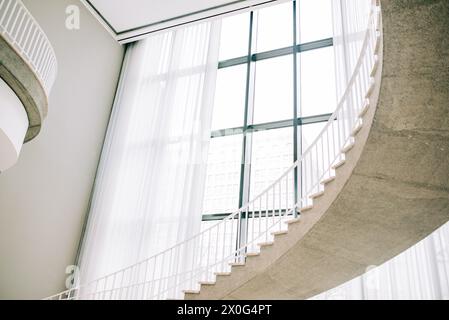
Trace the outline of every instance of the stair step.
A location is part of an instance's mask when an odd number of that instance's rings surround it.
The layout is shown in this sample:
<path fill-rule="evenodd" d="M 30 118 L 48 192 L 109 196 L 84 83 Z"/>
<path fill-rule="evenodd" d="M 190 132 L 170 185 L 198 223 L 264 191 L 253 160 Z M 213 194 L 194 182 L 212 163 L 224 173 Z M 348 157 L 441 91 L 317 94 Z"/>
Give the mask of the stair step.
<path fill-rule="evenodd" d="M 360 122 L 353 130 L 351 134 L 352 137 L 356 136 L 361 129 L 362 129 L 363 126 Z"/>
<path fill-rule="evenodd" d="M 214 285 L 217 283 L 213 281 L 200 281 L 199 284 L 203 286 L 209 286 Z"/>
<path fill-rule="evenodd" d="M 321 181 L 321 184 L 324 185 L 328 184 L 336 179 L 336 177 L 334 176 L 332 176 L 328 178 Z"/>
<path fill-rule="evenodd" d="M 214 272 L 215 276 L 230 276 L 231 274 L 231 272 L 215 272 L 215 274 Z"/>
<path fill-rule="evenodd" d="M 303 213 L 307 211 L 310 211 L 313 207 L 313 205 L 309 205 L 309 206 L 302 207 L 300 210 L 301 213 Z"/>
<path fill-rule="evenodd" d="M 371 77 L 374 77 L 377 71 L 379 64 L 379 60 L 378 55 L 375 55 L 374 58 L 374 62 L 373 67 L 370 74 Z"/>
<path fill-rule="evenodd" d="M 201 292 L 198 290 L 183 290 L 183 293 L 186 294 L 198 294 Z"/>
<path fill-rule="evenodd" d="M 346 160 L 342 159 L 344 160 L 339 161 L 339 162 L 332 166 L 332 169 L 336 170 L 337 169 L 343 165 L 345 164 Z"/>
<path fill-rule="evenodd" d="M 315 199 L 320 197 L 324 195 L 324 191 L 320 191 L 316 193 L 311 195 L 310 196 L 311 199 Z"/>
<path fill-rule="evenodd" d="M 381 15 L 379 10 L 376 10 L 375 16 L 376 15 L 375 19 L 376 23 L 376 30 L 379 31 L 380 31 L 381 19 Z M 378 4 L 375 5 L 378 6 Z"/>
<path fill-rule="evenodd" d="M 288 233 L 288 230 L 279 230 L 281 231 L 277 231 L 271 232 L 271 235 L 275 236 L 278 235 L 284 235 Z"/>
<path fill-rule="evenodd" d="M 355 145 L 356 144 L 352 142 L 349 144 L 341 150 L 342 153 L 346 153 L 350 151 Z"/>
<path fill-rule="evenodd" d="M 361 118 L 365 115 L 368 110 L 370 106 L 370 104 L 369 99 L 366 99 L 365 103 L 362 109 L 359 113 L 359 118 Z"/>
<path fill-rule="evenodd" d="M 264 242 L 256 244 L 260 247 L 264 247 L 271 246 L 275 243 L 272 241 L 268 242 Z"/>
<path fill-rule="evenodd" d="M 378 54 L 380 48 L 381 40 L 380 32 L 376 32 L 376 39 L 374 51 L 375 54 Z"/>
<path fill-rule="evenodd" d="M 241 262 L 233 262 L 229 263 L 230 266 L 234 266 L 239 267 L 237 266 L 241 267 L 239 266 L 245 266 L 245 265 L 244 261 L 243 263 Z"/>
<path fill-rule="evenodd" d="M 366 99 L 368 99 L 371 95 L 374 90 L 376 84 L 375 80 L 371 77 L 369 87 L 367 92 L 365 96 Z"/>
<path fill-rule="evenodd" d="M 293 224 L 301 221 L 300 217 L 296 218 L 283 222 L 285 223 L 289 225 L 289 224 Z"/>
<path fill-rule="evenodd" d="M 246 253 L 246 257 L 255 257 L 260 255 L 260 253 L 258 252 L 249 252 L 251 253 Z"/>

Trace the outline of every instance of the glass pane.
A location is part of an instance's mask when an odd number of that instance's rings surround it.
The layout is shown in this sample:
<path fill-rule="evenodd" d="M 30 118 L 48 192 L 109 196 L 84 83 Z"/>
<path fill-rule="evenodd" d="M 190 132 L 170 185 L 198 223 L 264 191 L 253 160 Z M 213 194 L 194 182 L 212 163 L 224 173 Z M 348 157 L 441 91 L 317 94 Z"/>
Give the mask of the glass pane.
<path fill-rule="evenodd" d="M 234 135 L 232 136 L 221 137 L 211 139 L 208 159 L 206 185 L 204 201 L 203 213 L 208 214 L 232 212 L 238 209 L 239 188 L 242 151 L 242 135 Z"/>
<path fill-rule="evenodd" d="M 291 46 L 293 45 L 293 8 L 292 1 L 278 5 L 276 5 L 265 8 L 258 11 L 257 35 L 256 39 L 257 41 L 256 52 L 260 52 Z"/>
<path fill-rule="evenodd" d="M 253 123 L 262 123 L 289 119 L 293 119 L 293 85 L 292 54 L 286 56 L 258 61 L 256 65 L 255 95 L 254 118 Z"/>
<path fill-rule="evenodd" d="M 202 221 L 201 226 L 201 232 L 205 231 L 200 241 L 196 250 L 201 254 L 201 264 L 203 267 L 210 266 L 212 261 L 219 261 L 223 259 L 219 257 L 224 257 L 232 255 L 236 248 L 237 238 L 238 222 L 236 218 L 235 222 L 227 221 L 229 222 L 223 222 L 222 220 L 216 221 Z M 227 263 L 216 267 L 223 268 L 221 271 L 231 270 Z M 210 274 L 209 277 L 213 278 L 214 274 Z M 209 268 L 209 272 L 214 271 Z"/>
<path fill-rule="evenodd" d="M 298 131 L 302 136 L 302 151 L 301 153 L 305 151 L 315 140 L 321 132 L 325 126 L 327 122 L 321 122 L 323 123 L 318 123 L 303 125 Z"/>
<path fill-rule="evenodd" d="M 327 113 L 333 113 L 336 107 L 336 92 L 335 83 L 334 54 L 333 47 L 328 47 L 320 49 L 304 52 L 300 54 L 300 91 L 299 95 L 300 99 L 300 113 L 302 117 Z"/>
<path fill-rule="evenodd" d="M 221 34 L 219 57 L 219 61 L 248 55 L 249 35 L 249 13 L 244 13 L 224 18 L 222 21 Z"/>
<path fill-rule="evenodd" d="M 223 68 L 218 70 L 215 97 L 212 126 L 212 130 L 215 130 L 243 126 L 244 118 L 245 90 L 246 92 L 246 75 L 247 65 L 237 65 L 239 66 Z"/>
<path fill-rule="evenodd" d="M 298 43 L 304 43 L 332 37 L 333 36 L 332 15 L 332 7 L 331 0 L 299 0 L 297 6 L 299 21 Z"/>
<path fill-rule="evenodd" d="M 250 189 L 250 198 L 252 199 L 262 192 L 268 186 L 282 175 L 289 167 L 293 165 L 293 127 L 255 132 L 253 134 Z"/>
<path fill-rule="evenodd" d="M 301 173 L 300 177 L 301 185 L 301 193 L 304 198 L 302 205 L 306 205 L 311 204 L 310 199 L 307 198 L 307 195 L 321 191 L 322 186 L 319 182 L 326 178 L 324 175 L 325 170 L 329 167 L 329 151 L 332 152 L 329 148 L 327 137 L 329 135 L 323 135 L 324 139 L 319 139 L 317 142 L 316 139 L 326 125 L 326 121 L 322 123 L 319 123 L 303 125 L 299 131 L 302 136 L 302 139 L 297 141 L 302 141 L 302 148 L 301 152 L 304 156 L 301 165 Z M 311 149 L 309 148 L 312 144 L 315 146 Z"/>

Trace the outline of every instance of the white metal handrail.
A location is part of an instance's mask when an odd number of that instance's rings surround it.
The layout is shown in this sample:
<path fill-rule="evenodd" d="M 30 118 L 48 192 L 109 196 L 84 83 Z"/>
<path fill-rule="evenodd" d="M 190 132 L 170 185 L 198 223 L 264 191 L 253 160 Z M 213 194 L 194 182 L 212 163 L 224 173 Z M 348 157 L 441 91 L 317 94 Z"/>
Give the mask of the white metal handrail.
<path fill-rule="evenodd" d="M 333 176 L 335 169 L 344 158 L 344 150 L 353 143 L 355 130 L 361 125 L 361 113 L 369 104 L 368 97 L 373 89 L 373 72 L 376 68 L 377 53 L 380 36 L 380 8 L 373 5 L 359 57 L 345 91 L 335 111 L 319 135 L 296 162 L 279 178 L 252 200 L 217 224 L 186 240 L 156 255 L 93 281 L 85 285 L 71 289 L 50 297 L 46 299 L 154 299 L 181 298 L 184 290 L 198 290 L 201 282 L 210 283 L 217 274 L 229 272 L 232 265 L 243 263 L 248 255 L 258 252 L 260 245 L 273 241 L 273 233 L 285 231 L 286 221 L 294 217 L 303 210 L 312 205 L 313 197 L 323 191 L 323 182 Z M 294 179 L 297 171 L 299 179 L 299 197 L 295 200 Z M 191 252 L 191 247 L 196 249 L 191 257 L 184 257 L 182 252 Z"/>
<path fill-rule="evenodd" d="M 57 72 L 57 63 L 54 51 L 46 35 L 28 10 L 24 5 L 21 0 L 0 0 L 0 35 L 11 45 L 34 72 L 41 83 L 47 95 L 48 96 L 55 80 Z"/>

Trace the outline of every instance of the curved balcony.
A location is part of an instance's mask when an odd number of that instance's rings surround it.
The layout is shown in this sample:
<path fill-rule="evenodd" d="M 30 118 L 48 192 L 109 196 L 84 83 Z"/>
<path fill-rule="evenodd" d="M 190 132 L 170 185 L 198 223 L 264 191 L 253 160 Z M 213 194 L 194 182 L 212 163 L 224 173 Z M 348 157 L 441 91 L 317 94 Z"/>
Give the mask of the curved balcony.
<path fill-rule="evenodd" d="M 48 98 L 57 74 L 57 63 L 54 51 L 47 37 L 36 21 L 20 0 L 0 0 L 0 77 L 7 86 L 2 84 L 2 90 L 6 91 L 8 86 L 14 92 L 26 111 L 26 119 L 18 118 L 20 111 L 9 112 L 1 115 L 3 119 L 14 117 L 20 123 L 29 122 L 22 138 L 22 132 L 12 133 L 6 124 L 0 122 L 0 131 L 3 135 L 3 139 L 8 140 L 15 145 L 15 151 L 18 155 L 22 142 L 27 142 L 37 136 L 48 111 Z M 10 105 L 11 110 L 16 108 Z"/>

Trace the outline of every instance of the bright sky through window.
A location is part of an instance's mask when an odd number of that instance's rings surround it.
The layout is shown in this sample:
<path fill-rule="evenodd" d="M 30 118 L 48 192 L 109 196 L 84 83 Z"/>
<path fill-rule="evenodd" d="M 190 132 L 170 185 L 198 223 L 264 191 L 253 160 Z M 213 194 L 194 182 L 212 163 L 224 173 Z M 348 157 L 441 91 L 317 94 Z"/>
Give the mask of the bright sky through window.
<path fill-rule="evenodd" d="M 221 35 L 219 67 L 218 71 L 208 166 L 208 170 L 203 213 L 210 219 L 219 219 L 237 209 L 242 202 L 255 196 L 282 174 L 317 136 L 336 106 L 334 62 L 334 51 L 332 45 L 332 31 L 331 0 L 297 0 L 295 13 L 293 0 L 251 12 L 223 18 Z M 294 126 L 295 110 L 298 117 L 298 128 Z M 307 50 L 302 50 L 300 44 L 307 44 Z M 296 56 L 296 70 L 294 66 L 294 51 Z M 294 41 L 294 25 L 297 36 Z"/>

